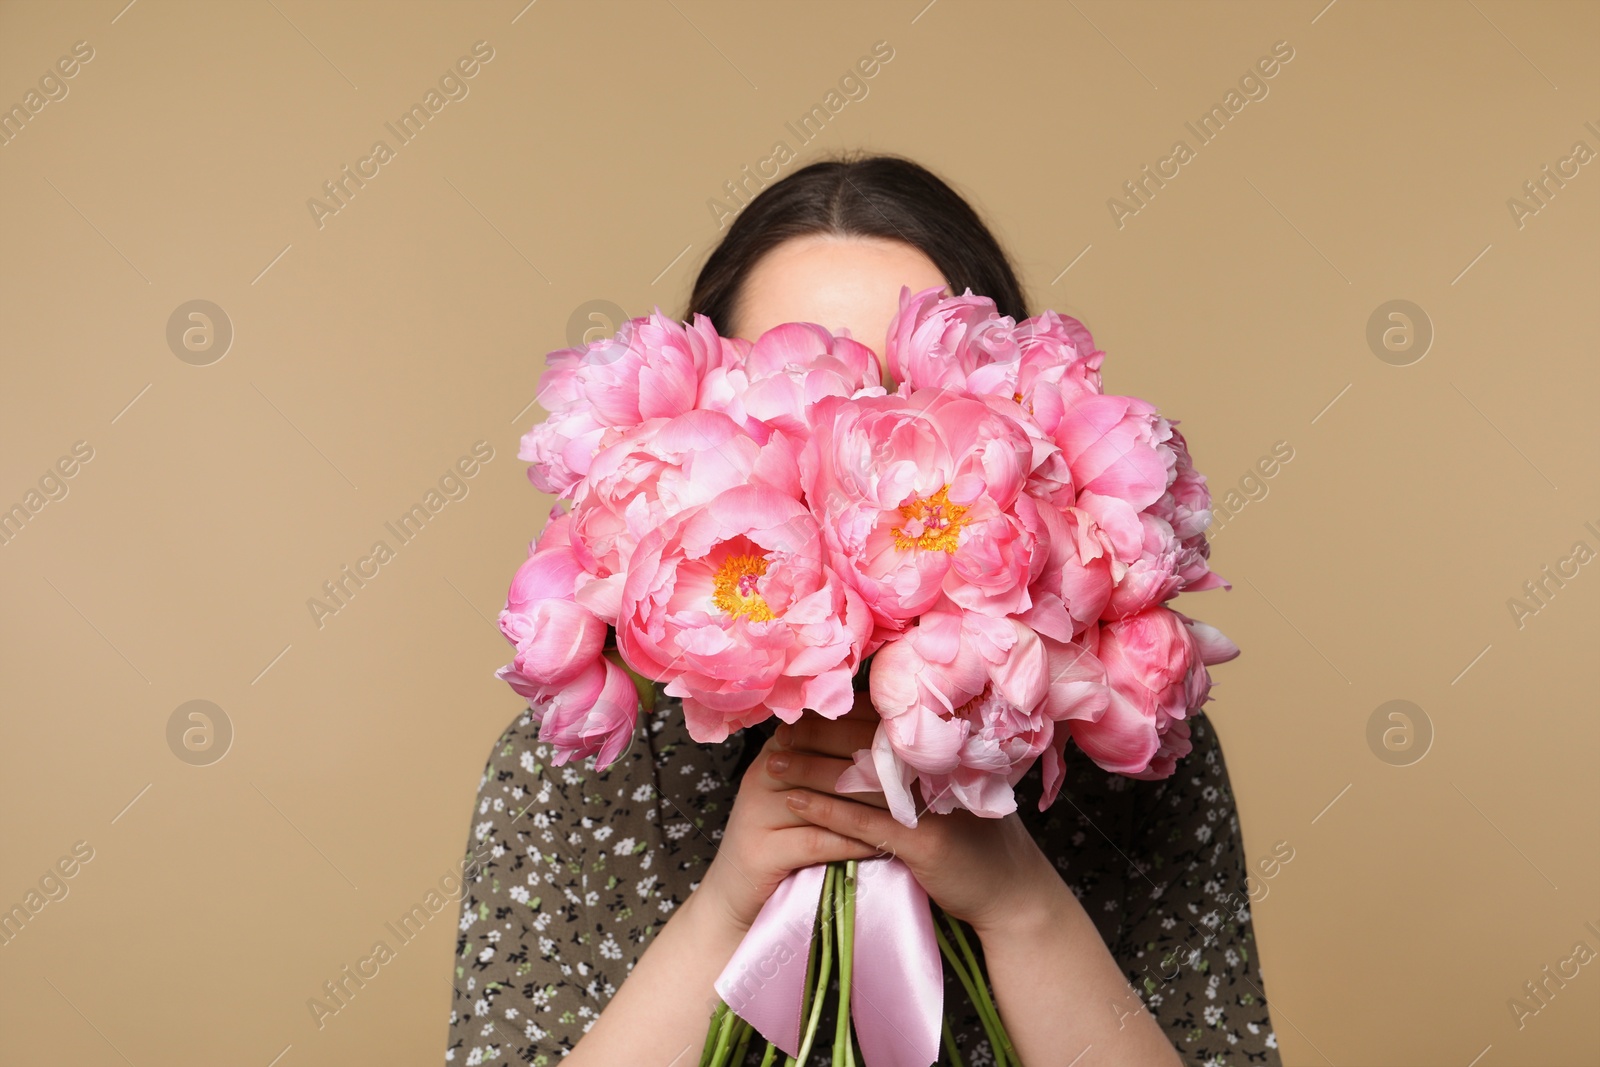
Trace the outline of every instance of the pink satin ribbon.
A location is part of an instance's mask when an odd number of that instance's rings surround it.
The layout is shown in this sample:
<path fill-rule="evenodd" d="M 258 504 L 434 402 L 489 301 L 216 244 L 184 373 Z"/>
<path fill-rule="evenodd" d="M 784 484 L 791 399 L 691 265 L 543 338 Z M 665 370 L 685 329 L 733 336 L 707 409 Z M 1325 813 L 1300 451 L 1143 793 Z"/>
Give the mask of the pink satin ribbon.
<path fill-rule="evenodd" d="M 896 858 L 860 860 L 857 871 L 851 1000 L 852 1021 L 866 1067 L 929 1067 L 937 1058 L 943 1002 L 943 976 L 929 900 L 908 867 Z M 728 1007 L 789 1056 L 797 1056 L 806 1011 L 804 983 L 825 868 L 819 865 L 793 871 L 770 897 L 714 986 Z"/>

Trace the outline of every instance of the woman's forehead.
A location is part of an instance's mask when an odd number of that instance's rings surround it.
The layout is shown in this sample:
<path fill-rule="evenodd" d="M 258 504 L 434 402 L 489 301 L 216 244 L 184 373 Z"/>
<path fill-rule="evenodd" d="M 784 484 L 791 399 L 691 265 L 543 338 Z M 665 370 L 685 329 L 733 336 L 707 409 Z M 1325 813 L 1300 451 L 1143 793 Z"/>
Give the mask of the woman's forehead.
<path fill-rule="evenodd" d="M 744 282 L 732 329 L 735 334 L 752 340 L 773 326 L 792 321 L 814 322 L 835 331 L 848 330 L 853 338 L 880 352 L 888 323 L 896 311 L 902 285 L 917 291 L 947 283 L 929 256 L 905 242 L 872 237 L 812 235 L 785 241 L 759 259 Z"/>

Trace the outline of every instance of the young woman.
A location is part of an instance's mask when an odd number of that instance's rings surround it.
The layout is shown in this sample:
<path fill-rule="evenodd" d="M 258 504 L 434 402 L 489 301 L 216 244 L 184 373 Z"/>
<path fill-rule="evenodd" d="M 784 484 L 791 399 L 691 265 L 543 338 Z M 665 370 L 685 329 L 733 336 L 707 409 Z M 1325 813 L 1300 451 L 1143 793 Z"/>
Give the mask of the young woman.
<path fill-rule="evenodd" d="M 655 712 L 642 716 L 630 750 L 603 774 L 584 764 L 552 768 L 533 712 L 522 713 L 497 743 L 485 771 L 469 851 L 475 872 L 463 900 L 448 1062 L 684 1066 L 696 1062 L 715 997 L 713 983 L 772 890 L 797 866 L 892 852 L 909 865 L 931 898 L 978 933 L 997 1004 L 1024 1065 L 1086 1064 L 1279 1064 L 1250 917 L 1240 828 L 1218 737 L 1204 713 L 1192 715 L 1192 751 L 1168 780 L 1144 781 L 1107 773 L 1069 745 L 1066 784 L 1055 806 L 1040 814 L 1038 767 L 1016 787 L 1019 812 L 1002 819 L 925 814 L 911 831 L 891 818 L 881 794 L 837 794 L 832 786 L 856 749 L 870 746 L 876 717 L 864 693 L 852 715 L 832 722 L 809 715 L 790 728 L 772 719 L 719 745 L 698 745 L 687 735 L 680 703 L 657 686 Z M 880 352 L 902 286 L 983 293 L 1018 321 L 1029 314 L 1013 270 L 995 238 L 963 199 L 935 176 L 908 160 L 876 157 L 810 165 L 763 191 L 739 216 L 700 272 L 688 311 L 707 314 L 721 333 L 753 339 L 783 321 L 809 321 L 840 329 Z M 981 1025 L 960 984 L 948 978 L 944 999 L 965 1062 L 993 1063 Z M 764 1042 L 754 1042 L 748 1062 L 757 1064 Z"/>

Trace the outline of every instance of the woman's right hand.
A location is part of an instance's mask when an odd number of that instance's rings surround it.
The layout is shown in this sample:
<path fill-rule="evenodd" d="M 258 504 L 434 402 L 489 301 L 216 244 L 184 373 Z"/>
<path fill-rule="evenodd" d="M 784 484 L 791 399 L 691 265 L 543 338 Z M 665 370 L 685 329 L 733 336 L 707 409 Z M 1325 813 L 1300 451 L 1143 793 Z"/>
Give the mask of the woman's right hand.
<path fill-rule="evenodd" d="M 871 858 L 881 854 L 874 847 L 803 820 L 784 801 L 794 786 L 771 776 L 768 757 L 784 748 L 773 739 L 769 739 L 744 774 L 715 857 L 695 895 L 705 897 L 728 922 L 741 933 L 750 928 L 764 903 L 791 871 L 805 866 L 843 860 Z M 863 716 L 862 710 L 853 710 L 848 717 Z"/>
<path fill-rule="evenodd" d="M 878 855 L 876 848 L 800 818 L 785 802 L 795 788 L 773 777 L 772 758 L 790 750 L 770 739 L 744 774 L 713 859 L 697 887 L 664 925 L 563 1065 L 597 1067 L 621 1063 L 665 1063 L 703 1042 L 710 1013 L 718 1002 L 714 984 L 774 890 L 792 870 L 810 865 Z M 874 724 L 870 722 L 844 726 L 869 744 Z M 864 693 L 847 717 L 875 715 Z"/>

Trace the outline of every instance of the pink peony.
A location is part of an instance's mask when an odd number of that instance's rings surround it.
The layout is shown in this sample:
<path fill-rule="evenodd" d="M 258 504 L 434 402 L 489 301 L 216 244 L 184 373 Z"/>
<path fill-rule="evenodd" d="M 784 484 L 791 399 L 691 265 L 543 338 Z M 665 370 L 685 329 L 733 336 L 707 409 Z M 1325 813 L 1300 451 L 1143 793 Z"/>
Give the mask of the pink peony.
<path fill-rule="evenodd" d="M 1037 810 L 1044 811 L 1055 801 L 1065 780 L 1064 750 L 1074 723 L 1095 724 L 1106 714 L 1112 697 L 1106 669 L 1099 659 L 1081 643 L 1041 638 L 1049 660 L 1050 689 L 1046 704 L 1052 719 L 1058 723 L 1049 744 L 1042 754 L 1042 790 Z"/>
<path fill-rule="evenodd" d="M 1042 634 L 1067 642 L 1097 622 L 1112 596 L 1114 558 L 1109 539 L 1087 511 L 1077 508 L 1040 507 L 1037 512 L 1048 533 L 1041 540 L 1048 545 L 1045 561 L 1029 590 L 1035 608 L 1021 617 Z"/>
<path fill-rule="evenodd" d="M 1146 512 L 1137 516 L 1141 532 L 1138 552 L 1129 558 L 1119 559 L 1114 569 L 1117 578 L 1102 616 L 1107 621 L 1119 619 L 1165 602 L 1181 590 L 1183 581 L 1177 570 L 1179 546 L 1167 522 Z"/>
<path fill-rule="evenodd" d="M 602 655 L 608 626 L 573 599 L 573 592 L 585 574 L 565 536 L 570 525 L 567 515 L 554 518 L 512 581 L 498 626 L 516 649 L 514 660 L 495 673 L 525 699 L 540 722 L 540 739 L 555 747 L 554 764 L 561 765 L 574 756 L 599 756 L 598 769 L 608 766 L 626 746 L 637 718 L 638 692 L 626 671 Z"/>
<path fill-rule="evenodd" d="M 813 436 L 800 458 L 801 472 L 809 504 L 822 526 L 834 563 L 870 605 L 879 628 L 873 647 L 931 608 L 942 594 L 964 608 L 1001 616 L 1029 609 L 1028 583 L 1036 574 L 1035 543 L 1038 524 L 1018 516 L 1018 500 L 1035 463 L 1033 441 L 1022 426 L 982 402 L 942 390 L 923 390 L 904 397 L 825 398 L 812 408 Z"/>
<path fill-rule="evenodd" d="M 1080 647 L 1046 640 L 1019 622 L 953 610 L 948 606 L 923 615 L 915 628 L 881 648 L 873 657 L 870 680 L 873 702 L 882 717 L 871 749 L 856 753 L 854 763 L 836 782 L 838 791 L 883 791 L 896 820 L 915 827 L 919 812 L 911 783 L 919 781 L 924 809 L 943 814 L 960 807 L 986 817 L 999 817 L 1017 809 L 1013 787 L 1039 756 L 1051 751 L 1057 721 L 1098 718 L 1106 706 L 1105 674 L 1092 655 Z M 1052 765 L 1051 800 L 1061 781 L 1059 758 Z"/>
<path fill-rule="evenodd" d="M 1047 311 L 1018 323 L 1009 335 L 1016 348 L 1016 358 L 980 365 L 966 377 L 965 388 L 970 394 L 993 396 L 1012 400 L 1044 423 L 1050 421 L 1051 415 L 1078 397 L 1103 393 L 1100 369 L 1105 353 L 1095 348 L 1089 332 L 1078 320 Z"/>
<path fill-rule="evenodd" d="M 673 515 L 707 502 L 730 486 L 746 483 L 766 484 L 794 497 L 800 494 L 796 458 L 800 442 L 781 433 L 771 434 L 762 446 L 722 412 L 695 410 L 671 419 L 653 419 L 624 433 L 593 457 L 587 476 L 575 485 L 569 527 L 573 553 L 587 574 L 578 580 L 575 599 L 610 624 L 616 620 L 628 564 L 639 541 Z"/>
<path fill-rule="evenodd" d="M 514 662 L 501 670 L 499 675 L 529 700 L 541 700 L 576 678 L 601 656 L 607 630 L 606 624 L 573 600 L 573 594 L 584 573 L 570 545 L 558 544 L 534 551 L 515 574 L 498 620 L 502 633 L 517 648 Z"/>
<path fill-rule="evenodd" d="M 1171 433 L 1171 426 L 1149 403 L 1134 397 L 1107 395 L 1083 395 L 1073 400 L 1052 432 L 1069 466 L 1078 492 L 1119 499 L 1137 513 L 1157 501 L 1166 492 L 1176 459 L 1173 449 L 1164 446 Z"/>
<path fill-rule="evenodd" d="M 1116 576 L 1112 593 L 1101 617 L 1107 621 L 1123 618 L 1169 600 L 1182 591 L 1228 587 L 1228 583 L 1209 569 L 1209 546 L 1202 534 L 1180 543 L 1167 521 L 1147 511 L 1138 516 L 1142 532 L 1139 551 L 1129 559 L 1118 554 L 1112 570 Z"/>
<path fill-rule="evenodd" d="M 881 360 L 871 349 L 843 335 L 835 336 L 821 326 L 808 323 L 786 323 L 767 331 L 738 358 L 731 359 L 708 375 L 701 404 L 706 407 L 727 413 L 758 438 L 765 439 L 761 425 L 776 427 L 802 438 L 808 433 L 807 409 L 823 396 L 883 395 Z"/>
<path fill-rule="evenodd" d="M 1172 773 L 1176 759 L 1189 752 L 1186 716 L 1208 700 L 1211 682 L 1207 667 L 1236 658 L 1240 650 L 1215 628 L 1159 605 L 1088 631 L 1090 646 L 1106 669 L 1111 692 L 1109 707 L 1097 721 L 1074 721 L 1070 726 L 1073 739 L 1102 769 L 1141 778 L 1162 778 Z"/>
<path fill-rule="evenodd" d="M 708 503 L 675 515 L 640 541 L 630 561 L 617 623 L 619 648 L 630 665 L 643 676 L 667 683 L 666 693 L 682 698 L 691 737 L 702 743 L 723 741 L 730 731 L 757 723 L 773 713 L 791 723 L 808 707 L 831 719 L 845 714 L 853 704 L 852 679 L 871 631 L 871 617 L 860 597 L 825 564 L 820 532 L 814 519 L 795 498 L 765 486 L 745 485 L 726 490 Z"/>
<path fill-rule="evenodd" d="M 1195 471 L 1182 435 L 1173 427 L 1169 438 L 1156 447 L 1171 456 L 1168 485 L 1160 497 L 1136 515 L 1131 504 L 1118 497 L 1084 494 L 1079 503 L 1096 516 L 1112 546 L 1114 589 L 1102 617 L 1109 622 L 1166 601 L 1184 591 L 1228 587 L 1228 583 L 1209 569 L 1209 545 L 1203 533 L 1210 520 L 1210 500 L 1204 478 Z"/>
<path fill-rule="evenodd" d="M 999 314 L 992 299 L 974 294 L 969 289 L 961 296 L 941 297 L 942 288 L 930 288 L 914 294 L 902 286 L 899 309 L 889 325 L 885 354 L 889 369 L 902 394 L 922 389 L 948 389 L 977 392 L 986 390 L 969 390 L 968 380 L 982 368 L 995 364 L 1012 365 L 1018 360 L 1021 351 L 1012 335 L 1015 320 Z"/>
<path fill-rule="evenodd" d="M 1089 330 L 1078 319 L 1047 310 L 1018 324 L 1014 335 L 1021 351 L 1021 362 L 1041 368 L 1054 365 L 1072 368 L 1074 377 L 1084 382 L 1090 392 L 1102 392 L 1100 370 L 1105 353 L 1096 346 Z"/>
<path fill-rule="evenodd" d="M 1058 316 L 1048 311 L 1019 325 L 1017 335 L 1021 353 L 1015 377 L 997 383 L 994 392 L 1011 398 L 1022 407 L 1047 437 L 1054 441 L 1064 419 L 1076 417 L 1074 410 L 1081 399 L 1104 393 L 1100 370 L 1104 353 L 1094 347 L 1088 332 L 1077 320 Z"/>
<path fill-rule="evenodd" d="M 565 505 L 559 502 L 551 508 L 545 527 L 538 536 L 529 553 L 546 548 L 570 546 L 570 515 Z"/>
<path fill-rule="evenodd" d="M 539 739 L 554 748 L 552 763 L 559 767 L 572 758 L 596 757 L 596 771 L 605 770 L 626 749 L 635 731 L 639 707 L 639 692 L 627 671 L 607 656 L 596 657 L 582 673 L 544 700 L 530 702 L 530 708 L 539 723 Z"/>
<path fill-rule="evenodd" d="M 627 321 L 615 336 L 584 346 L 550 353 L 536 398 L 550 416 L 523 436 L 518 457 L 531 462 L 529 478 L 539 489 L 565 497 L 587 470 L 608 429 L 629 429 L 651 418 L 677 416 L 697 407 L 703 382 L 712 370 L 734 356 L 737 347 L 717 334 L 709 319 L 698 314 L 689 326 L 665 318 L 658 309 L 652 316 Z"/>
<path fill-rule="evenodd" d="M 960 297 L 941 297 L 941 289 L 928 289 L 913 295 L 903 287 L 897 314 L 891 323 L 885 349 L 890 368 L 903 393 L 925 388 L 949 388 L 974 396 L 993 396 L 1013 400 L 1032 412 L 1033 396 L 1039 389 L 1047 412 L 1076 396 L 1103 392 L 1099 370 L 1104 356 L 1081 321 L 1049 310 L 1018 323 L 999 313 L 992 300 L 967 291 Z"/>
<path fill-rule="evenodd" d="M 1215 588 L 1231 588 L 1230 583 L 1209 570 L 1209 543 L 1204 534 L 1211 521 L 1211 496 L 1204 477 L 1194 467 L 1185 439 L 1173 423 L 1168 445 L 1176 455 L 1169 489 L 1146 511 L 1167 522 L 1177 543 L 1175 568 L 1181 590 L 1200 591 Z"/>

